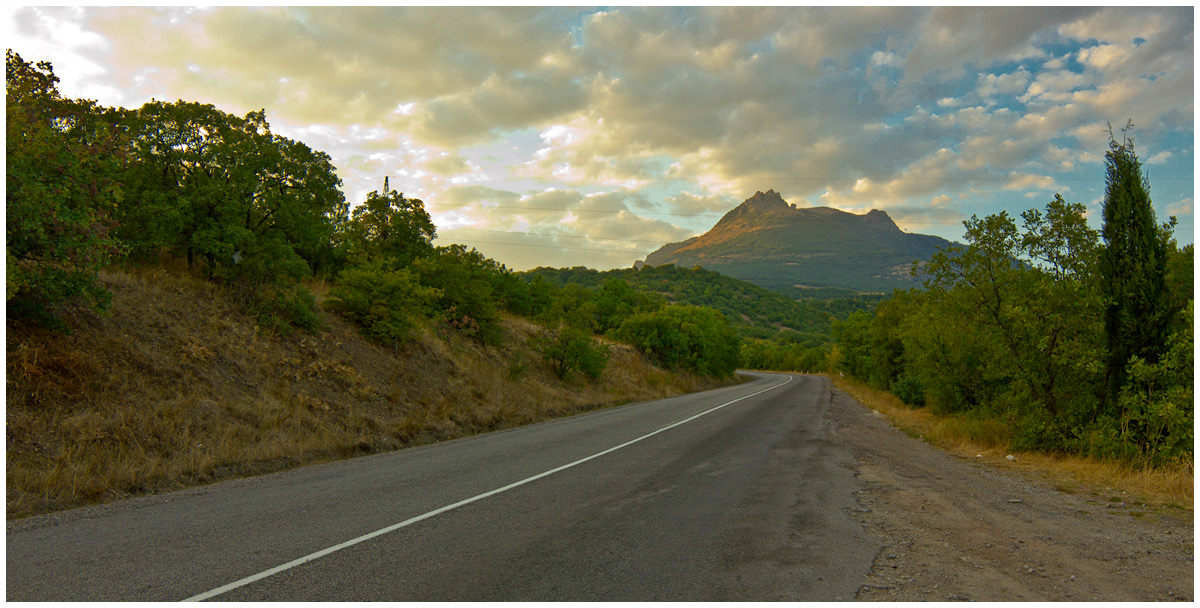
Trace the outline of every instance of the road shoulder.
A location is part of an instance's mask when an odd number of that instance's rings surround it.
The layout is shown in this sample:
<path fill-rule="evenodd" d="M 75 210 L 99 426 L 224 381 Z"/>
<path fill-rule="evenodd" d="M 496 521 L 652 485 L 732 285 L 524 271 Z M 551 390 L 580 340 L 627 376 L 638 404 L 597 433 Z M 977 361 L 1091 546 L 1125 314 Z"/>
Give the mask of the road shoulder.
<path fill-rule="evenodd" d="M 1190 515 L 1166 509 L 1149 509 L 1061 492 L 1008 472 L 958 459 L 890 426 L 882 416 L 864 407 L 839 389 L 833 389 L 831 416 L 833 437 L 854 455 L 863 489 L 856 494 L 858 505 L 849 515 L 878 537 L 883 546 L 857 592 L 856 600 L 942 601 L 967 600 L 990 601 L 1192 601 L 1194 587 L 1193 524 Z"/>

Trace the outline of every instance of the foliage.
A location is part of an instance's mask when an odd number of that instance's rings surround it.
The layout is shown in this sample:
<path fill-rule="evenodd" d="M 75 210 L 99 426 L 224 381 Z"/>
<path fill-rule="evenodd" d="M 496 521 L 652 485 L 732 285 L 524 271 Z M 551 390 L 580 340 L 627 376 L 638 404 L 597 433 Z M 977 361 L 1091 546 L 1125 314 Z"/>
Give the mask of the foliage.
<path fill-rule="evenodd" d="M 58 81 L 49 62 L 31 64 L 10 50 L 6 53 L 6 252 L 8 286 L 6 293 L 9 313 L 63 328 L 59 315 L 65 307 L 80 303 L 99 310 L 106 306 L 111 295 L 95 283 L 96 271 L 125 252 L 114 234 L 113 214 L 123 194 L 114 176 L 123 162 L 118 138 L 96 120 L 97 112 L 94 102 L 63 99 L 57 88 Z"/>
<path fill-rule="evenodd" d="M 1107 397 L 1115 397 L 1125 385 L 1125 372 L 1131 358 L 1135 356 L 1149 363 L 1156 363 L 1165 347 L 1170 317 L 1166 280 L 1169 245 L 1156 222 L 1149 194 L 1149 183 L 1144 176 L 1127 131 L 1133 126 L 1130 122 L 1123 131 L 1123 142 L 1117 143 L 1110 129 L 1110 148 L 1106 154 L 1106 188 L 1103 212 L 1104 219 L 1103 232 L 1105 243 L 1100 256 L 1101 285 L 1106 302 L 1104 323 L 1108 349 L 1107 372 Z M 1107 414 L 1113 414 L 1111 399 Z"/>
<path fill-rule="evenodd" d="M 468 250 L 461 243 L 438 248 L 433 255 L 416 260 L 413 266 L 420 278 L 421 283 L 438 291 L 437 307 L 442 311 L 448 323 L 461 332 L 486 344 L 497 344 L 502 337 L 499 326 L 500 310 L 496 297 L 496 288 L 507 269 L 495 261 L 484 256 L 473 248 Z"/>
<path fill-rule="evenodd" d="M 539 352 L 559 379 L 565 378 L 573 371 L 578 370 L 591 381 L 599 380 L 609 360 L 609 347 L 599 343 L 585 331 L 577 327 L 565 325 L 554 329 L 545 329 L 534 342 L 534 349 Z"/>
<path fill-rule="evenodd" d="M 799 334 L 804 338 L 820 336 L 827 338 L 832 318 L 842 318 L 856 310 L 869 310 L 881 297 L 863 296 L 825 300 L 807 299 L 799 302 L 780 294 L 719 273 L 701 268 L 682 268 L 668 264 L 660 266 L 599 271 L 582 267 L 556 269 L 538 268 L 518 274 L 531 282 L 539 277 L 558 286 L 576 285 L 591 289 L 598 289 L 609 280 L 621 280 L 628 284 L 632 290 L 660 298 L 668 303 L 712 307 L 723 313 L 742 337 L 790 342 Z"/>
<path fill-rule="evenodd" d="M 856 312 L 833 326 L 842 370 L 880 389 L 890 390 L 907 404 L 989 421 L 1010 429 L 1013 448 L 1075 452 L 1153 464 L 1191 457 L 1193 437 L 1191 246 L 1180 249 L 1171 237 L 1172 222 L 1155 227 L 1152 212 L 1140 221 L 1122 220 L 1124 225 L 1149 224 L 1151 237 L 1139 236 L 1141 247 L 1168 270 L 1157 282 L 1114 282 L 1114 268 L 1148 268 L 1153 263 L 1115 263 L 1118 237 L 1101 244 L 1099 233 L 1086 225 L 1083 205 L 1068 203 L 1057 195 L 1044 209 L 1022 212 L 1020 225 L 1005 212 L 965 222 L 967 244 L 950 246 L 928 260 L 926 291 L 897 292 L 871 314 Z M 1113 306 L 1118 299 L 1126 334 L 1141 328 L 1154 336 L 1167 329 L 1154 359 L 1130 350 L 1122 359 L 1120 390 L 1113 396 L 1113 351 L 1124 338 L 1112 335 Z M 1115 206 L 1125 205 L 1148 187 L 1137 174 L 1131 146 L 1114 146 L 1109 155 L 1110 173 L 1123 175 L 1120 188 L 1111 188 Z M 1162 295 L 1151 298 L 1145 295 L 1158 289 L 1163 286 Z M 1134 309 L 1148 313 L 1135 321 Z"/>
<path fill-rule="evenodd" d="M 966 398 L 967 403 L 1008 398 L 1046 409 L 1050 416 L 1090 414 L 1095 402 L 1089 366 L 1103 355 L 1094 324 L 1102 302 L 1092 285 L 1097 235 L 1085 223 L 1082 204 L 1068 204 L 1057 194 L 1044 213 L 1032 210 L 1023 213 L 1024 232 L 1004 213 L 966 222 L 968 247 L 939 252 L 928 263 L 930 297 L 941 301 L 938 315 L 960 329 L 960 333 L 971 336 L 979 346 L 975 351 L 989 369 L 981 380 L 1005 385 L 1002 390 L 977 395 L 983 399 Z"/>
<path fill-rule="evenodd" d="M 669 305 L 657 311 L 637 314 L 625 321 L 614 333 L 615 337 L 640 349 L 659 364 L 672 369 L 687 370 L 702 375 L 727 377 L 735 371 L 739 363 L 740 340 L 724 316 L 710 308 L 676 305 Z"/>
<path fill-rule="evenodd" d="M 1193 303 L 1189 302 L 1185 315 L 1188 322 L 1168 338 L 1165 351 L 1157 362 L 1151 363 L 1136 355 L 1131 358 L 1126 373 L 1128 380 L 1121 393 L 1119 402 L 1121 438 L 1123 444 L 1136 446 L 1139 456 L 1152 463 L 1162 464 L 1191 451 L 1194 440 L 1194 356 Z"/>
<path fill-rule="evenodd" d="M 257 319 L 259 327 L 283 335 L 289 334 L 294 327 L 310 332 L 316 332 L 321 326 L 314 295 L 308 289 L 298 284 L 287 285 L 271 284 L 255 289 L 248 294 L 247 311 Z"/>
<path fill-rule="evenodd" d="M 418 258 L 428 257 L 434 253 L 432 242 L 436 235 L 436 228 L 422 201 L 405 197 L 394 190 L 382 193 L 372 191 L 362 204 L 354 208 L 341 238 L 341 244 L 348 258 L 385 258 L 395 267 L 408 267 Z"/>
<path fill-rule="evenodd" d="M 348 211 L 330 157 L 301 143 L 271 133 L 264 111 L 250 112 L 244 117 L 232 116 L 208 104 L 180 101 L 173 103 L 152 101 L 135 110 L 114 110 L 107 115 L 126 132 L 135 161 L 126 177 L 130 191 L 125 204 L 119 207 L 120 235 L 130 243 L 138 257 L 153 257 L 163 250 L 186 257 L 190 266 L 202 258 L 210 275 L 226 280 L 294 282 L 298 276 L 308 276 L 319 262 L 330 262 L 330 246 L 335 233 Z"/>
<path fill-rule="evenodd" d="M 397 346 L 410 337 L 411 332 L 421 318 L 427 315 L 440 295 L 439 290 L 421 285 L 415 274 L 407 269 L 389 270 L 381 259 L 376 259 L 344 270 L 338 275 L 336 284 L 330 291 L 327 306 L 360 326 L 364 334 L 391 346 Z"/>

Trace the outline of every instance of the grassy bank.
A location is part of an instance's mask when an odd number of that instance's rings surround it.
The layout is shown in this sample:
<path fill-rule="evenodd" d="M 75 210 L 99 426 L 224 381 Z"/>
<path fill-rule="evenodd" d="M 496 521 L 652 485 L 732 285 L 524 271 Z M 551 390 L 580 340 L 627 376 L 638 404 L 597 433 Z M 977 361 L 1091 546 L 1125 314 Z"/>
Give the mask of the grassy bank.
<path fill-rule="evenodd" d="M 1010 432 L 1001 421 L 957 415 L 937 416 L 926 408 L 911 408 L 889 393 L 873 389 L 864 384 L 847 379 L 833 377 L 834 385 L 847 393 L 866 407 L 878 411 L 889 419 L 893 425 L 914 437 L 919 437 L 961 458 L 982 461 L 1002 469 L 1015 470 L 1049 481 L 1057 489 L 1073 493 L 1088 492 L 1108 501 L 1192 509 L 1194 505 L 1194 463 L 1191 459 L 1168 466 L 1154 468 L 1069 455 L 1014 452 L 1009 445 Z M 1007 460 L 1012 454 L 1016 460 Z"/>
<path fill-rule="evenodd" d="M 539 328 L 517 317 L 504 319 L 504 347 L 485 347 L 444 328 L 422 327 L 408 344 L 394 350 L 363 339 L 351 324 L 322 312 L 323 329 L 315 334 L 296 332 L 286 336 L 260 331 L 224 288 L 183 274 L 154 268 L 103 273 L 101 283 L 115 294 L 107 314 L 79 313 L 68 320 L 73 332 L 69 336 L 9 323 L 7 341 L 7 514 L 11 518 L 186 487 L 312 463 L 389 450 L 515 426 L 600 407 L 685 393 L 716 386 L 712 380 L 671 373 L 656 368 L 631 347 L 613 344 L 611 362 L 599 381 L 557 380 L 529 344 Z"/>

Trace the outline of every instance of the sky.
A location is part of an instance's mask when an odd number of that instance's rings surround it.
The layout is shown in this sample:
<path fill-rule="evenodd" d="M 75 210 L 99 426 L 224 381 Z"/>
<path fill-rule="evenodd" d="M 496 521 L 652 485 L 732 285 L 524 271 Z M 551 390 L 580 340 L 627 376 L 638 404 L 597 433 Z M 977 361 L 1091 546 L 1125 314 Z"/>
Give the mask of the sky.
<path fill-rule="evenodd" d="M 436 244 L 463 243 L 515 270 L 542 267 L 626 268 L 660 246 L 706 232 L 728 211 L 758 191 L 774 190 L 798 207 L 826 206 L 858 214 L 882 208 L 905 230 L 962 241 L 964 218 L 1045 207 L 1056 195 L 1086 205 L 1090 224 L 1100 228 L 1109 131 L 1134 122 L 1133 136 L 1159 220 L 1176 215 L 1180 244 L 1194 241 L 1194 7 L 999 8 L 437 7 L 25 7 L 4 8 L 7 46 L 29 61 L 51 61 L 65 95 L 133 109 L 152 99 L 198 101 L 240 116 L 263 108 L 273 131 L 331 155 L 351 206 L 384 185 L 424 202 L 439 229 Z"/>

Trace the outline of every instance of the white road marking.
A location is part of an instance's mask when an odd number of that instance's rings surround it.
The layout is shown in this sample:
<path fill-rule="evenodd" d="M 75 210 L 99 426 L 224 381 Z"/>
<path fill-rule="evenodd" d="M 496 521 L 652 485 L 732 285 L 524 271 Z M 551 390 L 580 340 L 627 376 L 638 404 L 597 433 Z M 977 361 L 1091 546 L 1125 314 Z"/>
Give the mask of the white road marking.
<path fill-rule="evenodd" d="M 743 396 L 671 424 L 637 438 L 607 449 L 592 455 L 473 497 L 439 508 L 299 558 L 278 566 L 188 598 L 182 601 L 202 601 L 266 578 L 330 554 L 471 503 L 496 495 L 608 454 L 684 424 L 732 404 L 758 395 L 790 383 L 793 378 L 790 374 L 786 381 L 748 395 Z"/>

